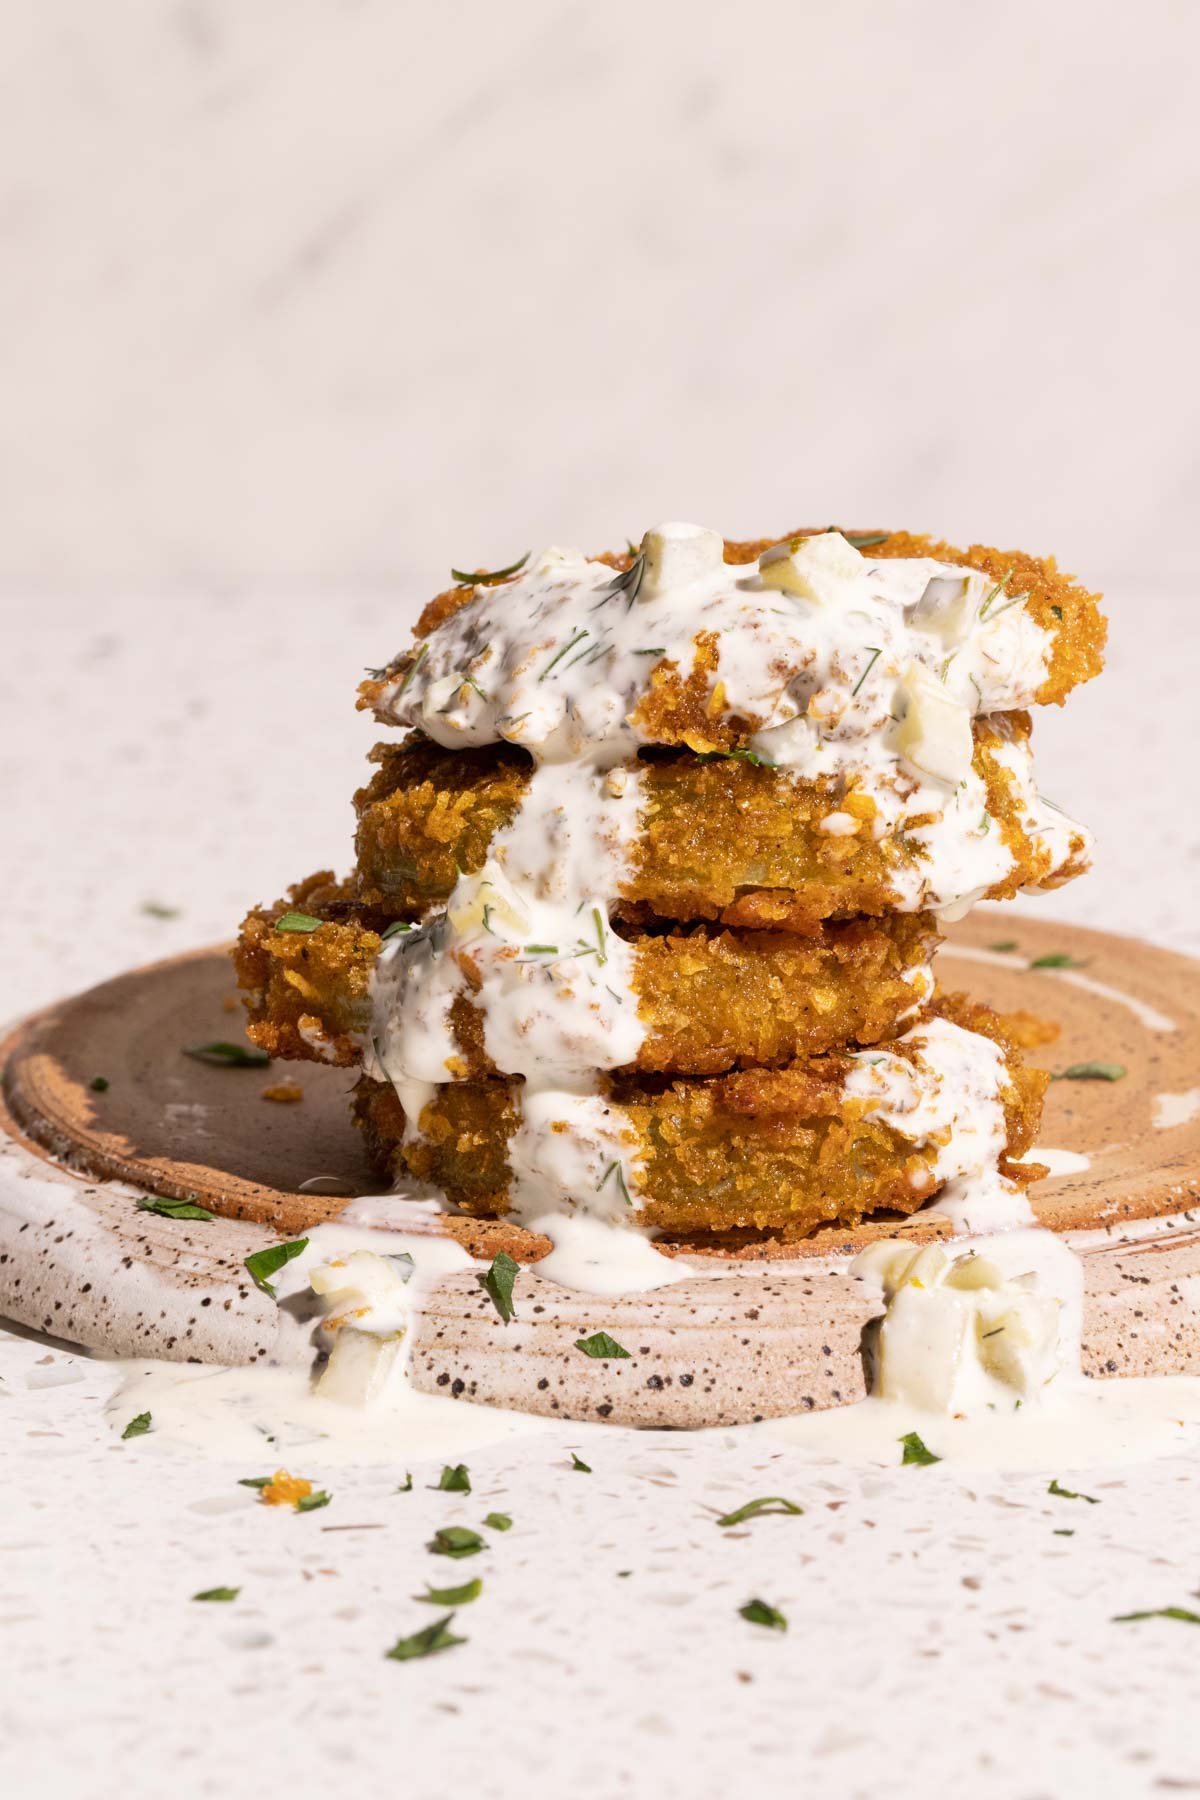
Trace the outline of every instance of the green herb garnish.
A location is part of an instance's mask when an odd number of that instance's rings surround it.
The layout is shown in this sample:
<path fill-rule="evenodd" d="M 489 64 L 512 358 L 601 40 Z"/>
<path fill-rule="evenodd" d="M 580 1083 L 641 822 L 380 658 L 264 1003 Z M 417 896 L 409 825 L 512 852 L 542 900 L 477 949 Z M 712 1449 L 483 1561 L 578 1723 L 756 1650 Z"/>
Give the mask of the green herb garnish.
<path fill-rule="evenodd" d="M 197 1592 L 192 1597 L 192 1601 L 207 1602 L 232 1602 L 237 1598 L 241 1591 L 240 1587 L 231 1587 L 223 1586 Z"/>
<path fill-rule="evenodd" d="M 121 1434 L 122 1440 L 128 1440 L 150 1433 L 152 1416 L 150 1412 L 146 1411 L 135 1416 L 128 1422 Z"/>
<path fill-rule="evenodd" d="M 395 1645 L 385 1654 L 388 1659 L 401 1661 L 417 1659 L 437 1653 L 466 1642 L 464 1638 L 453 1635 L 450 1630 L 456 1614 L 451 1613 L 442 1619 L 410 1636 L 398 1639 Z"/>
<path fill-rule="evenodd" d="M 902 1465 L 928 1466 L 940 1462 L 941 1458 L 928 1450 L 918 1433 L 910 1431 L 898 1440 L 903 1446 Z"/>
<path fill-rule="evenodd" d="M 631 609 L 639 594 L 645 575 L 645 552 L 638 552 L 628 569 L 620 573 L 608 584 L 599 604 L 603 604 L 618 594 L 625 594 L 627 610 Z"/>
<path fill-rule="evenodd" d="M 413 1478 L 411 1472 L 406 1472 L 406 1477 L 404 1483 L 400 1485 L 394 1490 L 396 1494 L 407 1493 L 413 1491 Z"/>
<path fill-rule="evenodd" d="M 1005 589 L 1014 571 L 1010 568 L 997 584 L 989 591 L 982 604 L 977 616 L 978 622 L 983 622 L 994 602 Z"/>
<path fill-rule="evenodd" d="M 704 763 L 720 760 L 735 760 L 759 767 L 775 768 L 777 765 L 746 746 L 738 746 L 728 750 L 718 750 L 696 754 L 695 760 Z"/>
<path fill-rule="evenodd" d="M 572 1458 L 571 1467 L 573 1471 L 592 1473 L 593 1471 L 590 1465 L 585 1462 L 574 1452 L 571 1452 Z"/>
<path fill-rule="evenodd" d="M 137 1209 L 174 1219 L 212 1221 L 215 1216 L 212 1212 L 189 1201 L 171 1199 L 163 1196 L 139 1196 L 136 1202 Z"/>
<path fill-rule="evenodd" d="M 512 1298 L 515 1280 L 519 1270 L 519 1264 L 505 1252 L 499 1252 L 486 1272 L 477 1276 L 478 1283 L 488 1294 L 498 1314 L 506 1325 L 516 1316 Z"/>
<path fill-rule="evenodd" d="M 575 1341 L 575 1347 L 591 1358 L 602 1359 L 628 1358 L 631 1354 L 605 1331 L 599 1331 L 586 1338 Z"/>
<path fill-rule="evenodd" d="M 297 1499 L 295 1503 L 295 1512 L 300 1513 L 305 1513 L 323 1508 L 331 1503 L 332 1496 L 326 1490 L 316 1490 Z"/>
<path fill-rule="evenodd" d="M 1018 945 L 1017 940 L 1010 939 L 997 942 L 989 946 L 990 950 L 997 953 L 1008 953 L 1018 950 Z"/>
<path fill-rule="evenodd" d="M 471 1492 L 471 1485 L 467 1465 L 461 1463 L 453 1466 L 447 1464 L 443 1467 L 439 1481 L 436 1485 L 436 1491 Z M 448 1600 L 445 1604 L 454 1604 Z"/>
<path fill-rule="evenodd" d="M 1052 1535 L 1071 1536 L 1075 1535 L 1074 1528 L 1055 1528 Z"/>
<path fill-rule="evenodd" d="M 1058 1480 L 1053 1478 L 1046 1491 L 1051 1495 L 1081 1501 L 1094 1505 L 1100 1503 L 1098 1499 L 1083 1493 L 1069 1490 L 1059 1484 Z"/>
<path fill-rule="evenodd" d="M 558 945 L 536 943 L 523 946 L 527 955 L 558 955 Z"/>
<path fill-rule="evenodd" d="M 851 692 L 851 698 L 856 697 L 861 688 L 882 652 L 881 648 L 865 645 L 864 648 L 872 651 L 871 657 Z"/>
<path fill-rule="evenodd" d="M 323 922 L 313 915 L 298 911 L 289 911 L 275 921 L 273 928 L 278 931 L 301 933 L 309 933 L 319 928 Z"/>
<path fill-rule="evenodd" d="M 90 1091 L 101 1093 L 107 1091 L 110 1084 L 108 1078 L 101 1076 L 94 1076 L 88 1084 Z"/>
<path fill-rule="evenodd" d="M 1072 1065 L 1062 1072 L 1051 1077 L 1055 1080 L 1098 1080 L 1114 1082 L 1123 1078 L 1128 1073 L 1124 1065 L 1099 1061 L 1088 1061 Z"/>
<path fill-rule="evenodd" d="M 626 1204 L 632 1208 L 633 1204 L 626 1182 L 623 1168 L 620 1159 L 614 1159 L 607 1167 L 600 1181 L 597 1185 L 597 1192 L 601 1191 L 608 1181 L 615 1173 L 619 1189 Z"/>
<path fill-rule="evenodd" d="M 390 923 L 381 934 L 381 941 L 386 941 L 398 935 L 406 934 L 414 929 L 413 925 L 407 922 L 397 920 Z"/>
<path fill-rule="evenodd" d="M 238 1484 L 252 1489 L 261 1490 L 269 1486 L 274 1477 L 268 1476 L 248 1478 L 239 1478 Z"/>
<path fill-rule="evenodd" d="M 587 628 L 580 628 L 572 637 L 556 654 L 537 677 L 539 683 L 545 679 L 566 654 L 590 634 Z"/>
<path fill-rule="evenodd" d="M 637 649 L 632 653 L 638 656 L 655 656 L 657 657 L 665 655 L 665 647 L 650 647 L 646 648 Z"/>
<path fill-rule="evenodd" d="M 715 1523 L 722 1528 L 734 1526 L 756 1516 L 775 1514 L 802 1515 L 804 1511 L 803 1507 L 783 1497 L 772 1496 L 756 1499 L 747 1503 L 737 1509 L 718 1518 Z"/>
<path fill-rule="evenodd" d="M 427 1547 L 433 1553 L 459 1559 L 471 1556 L 485 1550 L 487 1546 L 479 1534 L 473 1530 L 465 1527 L 452 1526 L 438 1529 Z"/>
<path fill-rule="evenodd" d="M 276 1298 L 275 1291 L 268 1278 L 301 1254 L 307 1248 L 308 1238 L 270 1246 L 246 1256 L 245 1266 L 257 1287 L 271 1298 Z"/>
<path fill-rule="evenodd" d="M 428 1585 L 426 1592 L 413 1597 L 420 1602 L 442 1606 L 455 1607 L 475 1601 L 483 1590 L 483 1584 L 479 1577 L 471 1581 L 458 1586 L 443 1588 L 434 1588 Z"/>
<path fill-rule="evenodd" d="M 484 1524 L 494 1530 L 504 1532 L 510 1529 L 513 1522 L 511 1516 L 498 1512 L 492 1512 L 485 1516 Z"/>
<path fill-rule="evenodd" d="M 426 641 L 421 644 L 415 657 L 406 672 L 392 704 L 396 705 L 403 696 L 424 659 L 428 651 L 428 642 Z"/>
<path fill-rule="evenodd" d="M 1087 966 L 1086 960 L 1074 958 L 1070 953 L 1062 952 L 1049 953 L 1032 960 L 1028 966 L 1033 969 L 1079 968 Z"/>
<path fill-rule="evenodd" d="M 194 1059 L 216 1066 L 251 1068 L 267 1067 L 271 1059 L 264 1051 L 239 1044 L 222 1041 L 214 1042 L 185 1048 L 183 1053 Z"/>
<path fill-rule="evenodd" d="M 459 585 L 486 586 L 506 579 L 520 571 L 528 561 L 531 552 L 527 552 L 505 568 L 493 571 L 480 571 L 470 573 L 451 568 L 452 579 Z"/>
<path fill-rule="evenodd" d="M 739 1609 L 739 1615 L 747 1621 L 766 1628 L 786 1632 L 788 1627 L 786 1618 L 780 1610 L 755 1597 Z"/>
<path fill-rule="evenodd" d="M 140 909 L 143 914 L 161 920 L 171 920 L 180 917 L 180 909 L 172 906 L 155 901 L 148 901 L 143 903 Z"/>
<path fill-rule="evenodd" d="M 1132 1622 L 1157 1618 L 1163 1618 L 1200 1625 L 1200 1615 L 1189 1609 L 1177 1606 L 1170 1606 L 1162 1608 L 1138 1611 L 1123 1615 L 1115 1615 L 1112 1622 Z"/>

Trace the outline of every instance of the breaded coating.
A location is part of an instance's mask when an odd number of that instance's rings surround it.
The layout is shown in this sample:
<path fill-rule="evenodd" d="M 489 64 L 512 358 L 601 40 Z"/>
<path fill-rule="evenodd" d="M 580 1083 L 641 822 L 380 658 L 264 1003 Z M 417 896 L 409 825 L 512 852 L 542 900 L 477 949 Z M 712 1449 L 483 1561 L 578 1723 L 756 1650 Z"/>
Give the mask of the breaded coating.
<path fill-rule="evenodd" d="M 783 1069 L 743 1071 L 703 1081 L 658 1081 L 622 1076 L 609 1083 L 612 1101 L 621 1108 L 630 1136 L 630 1162 L 638 1168 L 639 1222 L 676 1237 L 726 1236 L 752 1230 L 795 1240 L 834 1220 L 849 1226 L 881 1207 L 909 1215 L 937 1191 L 933 1147 L 918 1149 L 889 1126 L 863 1118 L 869 1103 L 845 1096 L 846 1059 L 835 1055 L 798 1062 Z M 520 1083 L 495 1080 L 439 1087 L 420 1117 L 420 1136 L 405 1146 L 403 1112 L 391 1086 L 364 1079 L 358 1085 L 355 1110 L 376 1166 L 389 1178 L 409 1174 L 440 1187 L 465 1213 L 497 1218 L 507 1211 L 510 1179 L 506 1148 L 520 1121 Z M 1003 1171 L 1019 1181 L 1030 1173 L 1013 1164 L 1035 1141 L 1047 1075 L 1023 1067 L 1001 1020 L 988 1009 L 953 995 L 937 1009 L 952 1021 L 999 1042 L 1006 1054 L 1010 1084 L 1003 1095 L 1008 1133 Z M 903 1044 L 886 1046 L 903 1056 Z"/>
<path fill-rule="evenodd" d="M 1097 595 L 1087 591 L 1058 569 L 1056 560 L 975 544 L 964 550 L 940 540 L 904 531 L 846 534 L 852 538 L 882 539 L 862 545 L 869 559 L 926 557 L 978 571 L 1005 582 L 1009 593 L 1025 596 L 1028 615 L 1053 638 L 1046 677 L 1035 698 L 1041 704 L 1062 704 L 1070 690 L 1101 672 L 1107 627 Z M 654 670 L 652 695 L 638 710 L 638 722 L 651 741 L 683 744 L 699 750 L 728 749 L 745 740 L 755 727 L 717 718 L 710 676 L 718 666 L 719 646 L 701 644 L 695 666 L 683 680 L 674 665 L 665 661 Z M 424 608 L 414 634 L 423 639 L 485 589 L 463 583 L 436 596 Z M 772 546 L 820 533 L 825 527 L 805 527 L 775 537 L 749 541 L 725 540 L 725 561 L 736 566 L 753 562 Z M 392 678 L 413 663 L 415 652 L 405 651 L 359 687 L 359 708 L 375 709 Z M 618 570 L 628 567 L 634 556 L 629 552 L 595 558 Z"/>
<path fill-rule="evenodd" d="M 630 933 L 635 951 L 632 982 L 646 1036 L 635 1065 L 639 1071 L 707 1075 L 742 1066 L 779 1064 L 846 1044 L 871 1044 L 891 1035 L 928 995 L 919 975 L 941 939 L 930 915 L 895 915 L 885 921 L 857 920 L 828 926 L 812 937 L 700 927 L 657 935 Z M 250 1016 L 249 1037 L 273 1057 L 330 1061 L 346 1067 L 356 1062 L 371 1021 L 370 974 L 382 942 L 378 930 L 339 919 L 306 934 L 273 929 L 279 910 L 253 910 L 243 924 L 234 962 Z M 496 1073 L 485 1049 L 483 1013 L 465 997 L 456 1002 L 451 1015 L 463 1059 L 459 1074 L 474 1081 Z"/>
<path fill-rule="evenodd" d="M 724 757 L 705 762 L 689 754 L 648 753 L 638 764 L 643 788 L 642 826 L 613 915 L 618 919 L 716 920 L 731 926 L 808 932 L 830 917 L 885 914 L 898 904 L 898 879 L 923 860 L 912 830 L 873 836 L 874 799 L 832 777 L 806 781 L 781 770 Z M 360 903 L 411 919 L 447 899 L 460 870 L 473 874 L 483 866 L 493 834 L 512 821 L 526 792 L 533 764 L 527 753 L 507 745 L 454 753 L 416 737 L 397 747 L 377 746 L 375 778 L 356 796 Z M 974 766 L 987 785 L 989 810 L 1015 860 L 1011 871 L 987 891 L 991 899 L 1010 897 L 1026 885 L 1059 886 L 1088 865 L 1087 840 L 1077 833 L 1068 862 L 1057 869 L 1047 843 L 1024 829 L 1015 780 L 1001 758 L 1008 743 L 1026 744 L 1032 727 L 1027 713 L 976 721 Z M 855 835 L 830 834 L 820 827 L 832 813 L 861 816 L 863 828 Z"/>

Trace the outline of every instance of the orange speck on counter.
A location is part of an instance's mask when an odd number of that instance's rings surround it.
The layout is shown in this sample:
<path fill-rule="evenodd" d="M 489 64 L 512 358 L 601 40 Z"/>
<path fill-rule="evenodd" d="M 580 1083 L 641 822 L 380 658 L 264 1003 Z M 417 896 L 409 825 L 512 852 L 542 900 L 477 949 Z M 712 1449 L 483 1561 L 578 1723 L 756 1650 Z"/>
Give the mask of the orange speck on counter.
<path fill-rule="evenodd" d="M 303 1100 L 303 1089 L 297 1082 L 286 1079 L 262 1089 L 261 1097 L 265 1100 L 280 1103 L 295 1103 Z"/>
<path fill-rule="evenodd" d="M 314 1492 L 311 1481 L 293 1476 L 284 1469 L 278 1469 L 261 1491 L 262 1503 L 273 1506 L 294 1505 Z"/>

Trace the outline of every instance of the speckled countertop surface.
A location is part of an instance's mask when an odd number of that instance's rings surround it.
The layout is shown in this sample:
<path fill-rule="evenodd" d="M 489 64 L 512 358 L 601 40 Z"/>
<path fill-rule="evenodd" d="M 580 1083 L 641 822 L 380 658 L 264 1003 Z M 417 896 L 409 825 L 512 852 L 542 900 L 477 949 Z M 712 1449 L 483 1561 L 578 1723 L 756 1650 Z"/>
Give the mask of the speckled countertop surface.
<path fill-rule="evenodd" d="M 201 1465 L 141 1442 L 116 1443 L 99 1408 L 112 1372 L 16 1333 L 0 1339 L 0 1644 L 0 1777 L 5 1793 L 106 1796 L 375 1793 L 520 1795 L 941 1794 L 962 1783 L 976 1797 L 1200 1791 L 1195 1627 L 1166 1620 L 1118 1626 L 1114 1614 L 1194 1601 L 1200 1456 L 1080 1478 L 1099 1505 L 1048 1497 L 1046 1476 L 813 1468 L 770 1438 L 589 1432 L 590 1476 L 569 1467 L 582 1434 L 566 1426 L 473 1454 L 471 1497 L 427 1491 L 427 1469 L 399 1496 L 396 1471 L 332 1472 L 333 1505 L 305 1516 L 274 1514 L 235 1481 L 258 1470 Z M 295 607 L 275 594 L 180 604 L 58 602 L 29 632 L 22 669 L 0 668 L 5 784 L 20 802 L 6 821 L 6 900 L 0 919 L 5 1012 L 12 1015 L 137 962 L 227 934 L 244 906 L 319 864 L 348 859 L 349 802 L 372 731 L 350 709 L 357 671 L 400 642 L 411 612 L 379 596 Z M 1142 646 L 1174 634 L 1186 602 L 1117 595 L 1110 674 L 1038 728 L 1045 788 L 1098 827 L 1103 846 L 1094 876 L 1039 908 L 1195 950 L 1198 824 L 1161 773 L 1190 754 L 1187 666 L 1155 654 L 1160 705 L 1146 715 Z M 480 1571 L 486 1592 L 458 1618 L 468 1645 L 426 1662 L 386 1662 L 389 1644 L 437 1616 L 410 1596 Z M 477 1522 L 496 1506 L 516 1521 L 474 1563 L 446 1563 L 423 1548 L 435 1524 Z M 716 1513 L 760 1493 L 790 1494 L 808 1510 L 722 1534 Z M 784 1609 L 787 1636 L 746 1624 L 737 1608 L 756 1595 Z M 222 1583 L 243 1589 L 233 1605 L 196 1605 L 192 1593 Z M 432 591 L 438 571 L 418 569 L 408 591 Z"/>

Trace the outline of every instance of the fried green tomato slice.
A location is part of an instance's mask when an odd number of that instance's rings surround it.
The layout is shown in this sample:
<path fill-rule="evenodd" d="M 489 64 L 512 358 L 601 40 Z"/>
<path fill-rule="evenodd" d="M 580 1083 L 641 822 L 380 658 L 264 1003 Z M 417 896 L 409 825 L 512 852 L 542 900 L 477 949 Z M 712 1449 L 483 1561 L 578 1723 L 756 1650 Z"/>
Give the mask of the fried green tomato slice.
<path fill-rule="evenodd" d="M 893 1034 L 906 1015 L 914 1015 L 933 988 L 925 969 L 940 939 L 930 915 L 894 915 L 883 922 L 864 919 L 826 926 L 816 937 L 699 927 L 660 934 L 634 933 L 633 986 L 646 1035 L 635 1066 L 640 1071 L 705 1075 L 741 1066 L 775 1065 L 848 1043 L 871 1044 Z M 383 939 L 379 931 L 354 921 L 332 918 L 310 931 L 277 930 L 278 909 L 250 912 L 233 955 L 250 1018 L 249 1037 L 273 1057 L 323 1060 L 347 1067 L 359 1061 L 371 1020 L 370 976 Z M 495 1072 L 485 1050 L 483 1014 L 466 995 L 455 1003 L 451 1015 L 462 1055 L 455 1075 L 475 1081 Z M 469 954 L 464 953 L 464 972 L 471 981 Z"/>
<path fill-rule="evenodd" d="M 777 1070 L 748 1070 L 700 1081 L 616 1077 L 608 1089 L 615 1120 L 629 1145 L 628 1165 L 636 1170 L 637 1221 L 677 1239 L 734 1241 L 752 1234 L 798 1239 L 829 1223 L 852 1224 L 880 1209 L 908 1215 L 939 1188 L 934 1145 L 919 1147 L 888 1124 L 866 1117 L 866 1104 L 846 1096 L 847 1058 L 834 1055 L 802 1060 Z M 496 1080 L 441 1086 L 421 1113 L 418 1136 L 404 1144 L 404 1113 L 391 1086 L 362 1078 L 356 1092 L 356 1116 L 377 1169 L 388 1179 L 414 1177 L 440 1188 L 464 1213 L 497 1218 L 509 1212 L 511 1193 L 509 1146 L 522 1118 L 520 1083 Z M 1014 1162 L 1035 1142 L 1047 1074 L 1024 1067 L 1001 1019 L 987 1009 L 955 996 L 938 1005 L 942 1017 L 1001 1045 L 1007 1076 L 1001 1095 L 1007 1135 L 1002 1171 L 1020 1182 L 1032 1176 Z"/>
<path fill-rule="evenodd" d="M 916 831 L 938 823 L 933 813 L 875 837 L 875 799 L 831 777 L 813 781 L 734 758 L 652 753 L 637 762 L 642 794 L 640 825 L 613 913 L 617 919 L 717 920 L 730 926 L 807 932 L 829 917 L 885 914 L 900 906 L 929 859 Z M 460 871 L 475 873 L 485 862 L 493 836 L 513 821 L 527 792 L 533 764 L 527 753 L 507 745 L 454 753 L 416 737 L 399 746 L 375 748 L 376 775 L 356 796 L 359 899 L 363 903 L 411 919 L 446 901 Z M 1088 844 L 1083 832 L 1072 832 L 1065 857 L 1028 826 L 1019 783 L 1007 759 L 1026 756 L 1031 727 L 1028 714 L 1014 713 L 976 722 L 974 767 L 986 785 L 989 815 L 1013 862 L 987 891 L 990 898 L 1009 898 L 1024 886 L 1060 886 L 1088 867 Z M 858 820 L 859 829 L 848 835 L 822 829 L 834 813 Z"/>
<path fill-rule="evenodd" d="M 1027 614 L 1050 638 L 1047 673 L 1035 696 L 1038 704 L 1061 703 L 1075 686 L 1096 676 L 1102 668 L 1107 626 L 1099 605 L 1100 596 L 1084 589 L 1058 568 L 1056 560 L 974 544 L 964 550 L 940 540 L 904 531 L 844 533 L 872 559 L 926 557 L 977 571 L 1004 583 L 1008 592 L 1023 597 Z M 727 749 L 743 742 L 749 734 L 746 723 L 719 717 L 713 705 L 713 685 L 719 677 L 720 645 L 708 634 L 699 634 L 694 665 L 686 674 L 666 663 L 656 671 L 651 689 L 637 709 L 638 726 L 646 741 Z M 387 698 L 396 678 L 415 666 L 420 653 L 419 643 L 360 685 L 358 705 L 390 723 Z M 415 632 L 420 641 L 482 592 L 494 592 L 497 584 L 475 586 L 465 582 L 441 593 L 426 605 Z M 826 528 L 803 528 L 768 539 L 725 542 L 725 561 L 736 566 L 752 563 L 773 546 L 811 536 Z M 619 572 L 630 566 L 633 552 L 595 558 Z"/>

